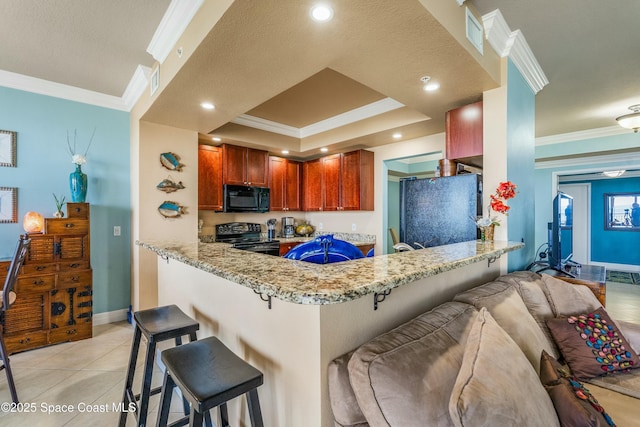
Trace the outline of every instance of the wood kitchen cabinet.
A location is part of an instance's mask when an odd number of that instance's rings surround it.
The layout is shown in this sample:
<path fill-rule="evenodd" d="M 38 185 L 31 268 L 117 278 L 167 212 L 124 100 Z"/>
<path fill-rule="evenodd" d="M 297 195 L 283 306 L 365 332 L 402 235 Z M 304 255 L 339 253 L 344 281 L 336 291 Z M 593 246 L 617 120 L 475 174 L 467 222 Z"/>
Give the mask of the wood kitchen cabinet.
<path fill-rule="evenodd" d="M 301 181 L 302 173 L 302 164 L 303 163 L 279 157 L 269 156 L 269 177 L 270 199 L 270 211 L 302 211 Z"/>
<path fill-rule="evenodd" d="M 305 195 L 304 209 L 310 211 L 374 210 L 374 153 L 366 150 L 357 150 L 357 151 L 327 156 L 320 159 L 305 163 L 304 183 Z"/>
<path fill-rule="evenodd" d="M 450 160 L 457 160 L 475 166 L 482 167 L 483 145 L 483 103 L 482 101 L 468 105 L 446 112 L 446 158 Z"/>
<path fill-rule="evenodd" d="M 222 180 L 223 184 L 248 185 L 262 187 L 267 187 L 269 180 L 269 159 L 268 152 L 266 151 L 226 144 L 222 144 Z"/>
<path fill-rule="evenodd" d="M 16 301 L 6 313 L 4 335 L 7 349 L 10 354 L 51 344 L 88 338 L 92 336 L 92 271 L 90 263 L 89 208 L 88 203 L 67 203 L 68 218 L 46 218 L 44 234 L 30 234 L 31 243 L 26 259 L 20 270 L 16 286 Z M 4 281 L 11 261 L 0 262 L 0 280 Z"/>
<path fill-rule="evenodd" d="M 223 207 L 222 166 L 222 148 L 208 145 L 199 145 L 198 158 L 198 209 L 207 210 L 222 211 Z"/>

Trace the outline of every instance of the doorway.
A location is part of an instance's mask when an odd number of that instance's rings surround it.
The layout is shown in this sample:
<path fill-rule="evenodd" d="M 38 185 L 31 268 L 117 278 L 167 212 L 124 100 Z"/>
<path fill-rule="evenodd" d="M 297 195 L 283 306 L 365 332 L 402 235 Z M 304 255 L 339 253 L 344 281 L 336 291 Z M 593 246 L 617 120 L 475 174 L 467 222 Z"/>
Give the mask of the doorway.
<path fill-rule="evenodd" d="M 591 183 L 576 183 L 574 184 L 563 184 L 559 185 L 559 190 L 573 197 L 573 222 L 572 243 L 573 253 L 572 260 L 581 264 L 589 264 L 591 258 L 590 249 L 590 241 L 591 208 L 590 197 Z"/>

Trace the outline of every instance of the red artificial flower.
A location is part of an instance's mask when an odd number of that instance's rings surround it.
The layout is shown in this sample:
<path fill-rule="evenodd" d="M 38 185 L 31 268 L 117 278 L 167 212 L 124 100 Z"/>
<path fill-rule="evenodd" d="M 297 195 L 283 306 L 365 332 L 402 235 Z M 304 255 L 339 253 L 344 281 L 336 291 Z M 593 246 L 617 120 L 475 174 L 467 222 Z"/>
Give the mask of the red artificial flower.
<path fill-rule="evenodd" d="M 516 197 L 516 190 L 517 186 L 508 180 L 507 182 L 501 182 L 498 187 L 496 191 L 496 195 L 500 198 L 507 200 Z"/>
<path fill-rule="evenodd" d="M 505 204 L 502 200 L 493 195 L 491 195 L 490 209 L 497 212 L 502 213 L 506 215 L 510 207 Z"/>

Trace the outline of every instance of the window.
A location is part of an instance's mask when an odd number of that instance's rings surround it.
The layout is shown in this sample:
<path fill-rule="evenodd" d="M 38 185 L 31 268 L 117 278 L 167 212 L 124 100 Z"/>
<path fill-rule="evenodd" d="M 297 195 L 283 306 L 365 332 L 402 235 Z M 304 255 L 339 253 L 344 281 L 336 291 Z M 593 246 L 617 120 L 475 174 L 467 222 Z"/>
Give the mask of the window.
<path fill-rule="evenodd" d="M 616 193 L 614 194 L 605 194 L 605 230 L 640 231 L 640 193 Z"/>

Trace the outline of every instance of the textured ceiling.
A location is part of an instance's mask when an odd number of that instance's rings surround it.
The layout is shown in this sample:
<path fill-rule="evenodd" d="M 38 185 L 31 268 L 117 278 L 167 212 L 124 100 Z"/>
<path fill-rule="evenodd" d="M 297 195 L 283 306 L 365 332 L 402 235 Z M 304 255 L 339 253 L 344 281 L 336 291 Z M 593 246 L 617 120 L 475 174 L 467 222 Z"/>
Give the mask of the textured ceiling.
<path fill-rule="evenodd" d="M 536 136 L 539 137 L 616 125 L 615 117 L 629 113 L 627 108 L 631 105 L 640 103 L 640 80 L 637 75 L 640 66 L 638 22 L 640 18 L 640 0 L 603 1 L 599 0 L 548 0 L 526 1 L 502 0 L 469 0 L 483 14 L 499 9 L 512 30 L 521 30 L 550 82 L 536 97 Z"/>
<path fill-rule="evenodd" d="M 0 0 L 0 69 L 11 72 L 119 97 L 122 96 L 138 65 L 151 67 L 155 61 L 146 49 L 170 2 L 165 0 Z"/>

